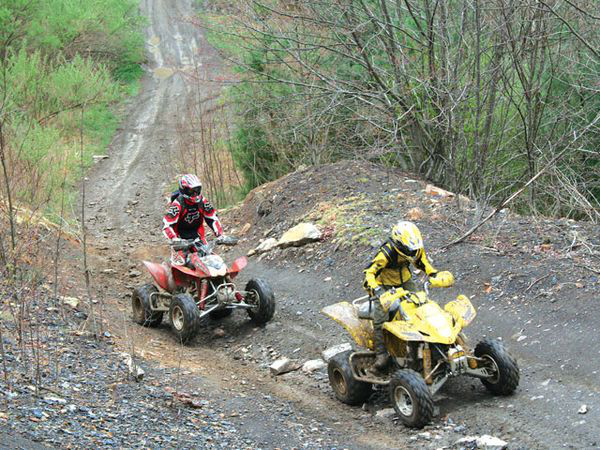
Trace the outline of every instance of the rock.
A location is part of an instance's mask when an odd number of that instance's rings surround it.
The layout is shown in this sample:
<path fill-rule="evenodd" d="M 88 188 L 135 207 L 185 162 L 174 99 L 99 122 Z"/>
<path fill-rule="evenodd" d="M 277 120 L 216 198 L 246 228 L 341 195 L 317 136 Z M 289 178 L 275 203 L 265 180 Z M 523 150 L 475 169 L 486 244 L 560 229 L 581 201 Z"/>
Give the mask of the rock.
<path fill-rule="evenodd" d="M 586 404 L 582 404 L 578 411 L 578 414 L 586 414 L 588 412 L 588 408 Z"/>
<path fill-rule="evenodd" d="M 311 373 L 317 370 L 319 370 L 324 368 L 328 365 L 321 359 L 316 359 L 314 360 L 310 360 L 305 362 L 302 366 L 302 371 L 306 373 Z"/>
<path fill-rule="evenodd" d="M 432 437 L 430 432 L 420 432 L 422 433 L 418 433 L 418 435 L 417 435 L 419 439 L 427 440 L 431 440 L 431 436 Z"/>
<path fill-rule="evenodd" d="M 270 251 L 271 250 L 277 246 L 278 242 L 275 238 L 269 238 L 265 240 L 259 245 L 259 246 L 255 248 L 252 254 L 259 254 Z M 251 257 L 250 253 L 249 254 Z"/>
<path fill-rule="evenodd" d="M 489 435 L 483 435 L 481 436 L 469 436 L 460 439 L 456 441 L 455 445 L 462 445 L 470 447 L 474 445 L 476 446 L 475 448 L 486 450 L 501 450 L 506 448 L 507 444 L 508 443 L 496 437 Z"/>
<path fill-rule="evenodd" d="M 300 246 L 321 239 L 321 233 L 316 226 L 310 223 L 300 223 L 283 234 L 277 245 L 282 248 L 293 246 Z"/>
<path fill-rule="evenodd" d="M 283 357 L 277 360 L 270 365 L 270 371 L 271 375 L 275 376 L 279 375 L 296 370 L 300 368 L 300 366 L 297 362 L 293 361 L 288 358 Z"/>
<path fill-rule="evenodd" d="M 343 343 L 326 349 L 321 353 L 322 357 L 322 358 L 325 362 L 329 362 L 331 358 L 339 353 L 346 351 L 351 350 L 352 348 L 351 344 L 347 343 Z"/>
<path fill-rule="evenodd" d="M 46 396 L 43 401 L 49 404 L 59 404 L 63 405 L 67 403 L 65 399 L 57 397 L 51 396 Z"/>
<path fill-rule="evenodd" d="M 272 207 L 271 203 L 267 200 L 262 200 L 258 205 L 257 209 L 257 213 L 261 216 L 265 216 L 271 213 Z"/>
<path fill-rule="evenodd" d="M 123 353 L 125 363 L 128 367 L 129 373 L 133 377 L 135 381 L 141 381 L 145 374 L 144 370 L 136 364 L 131 355 L 127 353 Z"/>
<path fill-rule="evenodd" d="M 140 271 L 136 270 L 131 270 L 129 273 L 129 277 L 132 278 L 139 277 L 142 273 Z"/>
<path fill-rule="evenodd" d="M 392 408 L 387 408 L 377 411 L 376 416 L 377 418 L 381 418 L 385 419 L 392 418 L 396 413 L 394 409 Z"/>
<path fill-rule="evenodd" d="M 77 309 L 78 305 L 79 305 L 80 301 L 79 299 L 75 297 L 71 297 L 63 296 L 61 299 L 63 303 L 64 304 L 69 306 L 73 308 L 73 309 Z"/>
<path fill-rule="evenodd" d="M 406 216 L 408 220 L 413 221 L 417 221 L 422 219 L 424 215 L 423 211 L 419 208 L 417 207 L 413 207 L 415 208 L 412 208 L 408 211 Z"/>
<path fill-rule="evenodd" d="M 216 328 L 213 332 L 213 336 L 217 338 L 221 338 L 225 336 L 226 334 L 223 328 Z"/>
<path fill-rule="evenodd" d="M 92 155 L 94 162 L 97 162 L 104 159 L 108 159 L 110 157 L 107 155 Z"/>
<path fill-rule="evenodd" d="M 251 226 L 251 224 L 249 223 L 247 223 L 240 229 L 239 233 L 240 235 L 244 235 L 250 230 Z"/>
<path fill-rule="evenodd" d="M 429 183 L 426 187 L 425 192 L 426 193 L 433 196 L 438 196 L 444 198 L 449 197 L 453 197 L 456 195 L 453 193 L 445 190 L 435 186 Z"/>

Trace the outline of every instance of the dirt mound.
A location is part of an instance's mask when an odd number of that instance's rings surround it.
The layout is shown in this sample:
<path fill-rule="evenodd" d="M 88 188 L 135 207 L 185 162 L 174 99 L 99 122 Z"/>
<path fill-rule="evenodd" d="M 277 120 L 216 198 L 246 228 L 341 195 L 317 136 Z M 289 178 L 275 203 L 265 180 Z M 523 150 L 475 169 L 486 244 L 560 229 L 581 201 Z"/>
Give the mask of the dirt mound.
<path fill-rule="evenodd" d="M 323 231 L 323 242 L 314 246 L 320 250 L 316 253 L 330 256 L 337 252 L 336 262 L 345 263 L 343 254 L 364 255 L 361 265 L 367 262 L 369 256 L 386 238 L 392 225 L 400 219 L 411 220 L 418 224 L 424 234 L 426 247 L 432 255 L 445 254 L 449 259 L 461 261 L 466 245 L 475 258 L 485 254 L 495 254 L 521 260 L 531 258 L 537 265 L 548 263 L 548 270 L 557 270 L 557 260 L 571 265 L 570 272 L 577 271 L 579 277 L 597 274 L 600 263 L 600 236 L 597 225 L 565 219 L 555 220 L 524 217 L 504 209 L 464 243 L 442 251 L 438 249 L 460 235 L 480 219 L 485 212 L 475 201 L 436 188 L 415 177 L 394 169 L 389 169 L 365 162 L 345 161 L 337 163 L 299 170 L 253 190 L 242 204 L 224 213 L 224 223 L 237 225 L 230 232 L 241 234 L 248 248 L 255 246 L 266 237 L 278 237 L 289 228 L 303 221 L 315 222 Z M 288 256 L 299 250 L 291 249 L 283 252 Z"/>

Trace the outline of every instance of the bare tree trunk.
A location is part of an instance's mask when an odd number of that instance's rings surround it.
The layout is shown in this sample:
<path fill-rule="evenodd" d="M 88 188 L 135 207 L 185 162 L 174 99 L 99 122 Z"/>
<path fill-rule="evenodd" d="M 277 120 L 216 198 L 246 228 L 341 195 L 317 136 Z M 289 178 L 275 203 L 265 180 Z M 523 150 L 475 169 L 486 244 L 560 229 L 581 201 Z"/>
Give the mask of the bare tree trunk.
<path fill-rule="evenodd" d="M 3 372 L 4 380 L 8 390 L 11 391 L 11 386 L 10 381 L 8 375 L 8 371 L 6 355 L 4 345 L 4 341 L 2 328 L 2 324 L 0 321 L 0 354 L 2 357 Z M 6 407 L 8 410 L 8 404 L 7 402 Z M 5 397 L 6 401 L 8 402 L 7 397 Z"/>
<path fill-rule="evenodd" d="M 59 221 L 59 226 L 57 235 L 54 259 L 54 277 L 53 284 L 54 282 L 53 291 L 54 297 L 58 302 L 59 300 L 61 316 L 64 321 L 65 315 L 64 302 L 58 299 L 58 273 L 60 254 L 60 249 L 64 218 L 65 196 L 65 189 L 67 173 L 66 167 L 63 166 L 63 179 L 61 185 L 61 201 Z M 66 165 L 66 158 L 64 163 Z"/>
<path fill-rule="evenodd" d="M 6 157 L 6 149 L 4 133 L 4 122 L 0 117 L 0 159 L 2 167 L 6 194 L 7 195 L 8 209 L 8 215 L 10 227 L 11 245 L 13 255 L 13 271 L 16 267 L 16 231 L 11 187 L 9 174 L 8 173 Z"/>
<path fill-rule="evenodd" d="M 85 215 L 85 205 L 86 199 L 85 195 L 86 179 L 85 174 L 84 155 L 83 132 L 83 122 L 85 105 L 82 105 L 80 109 L 81 113 L 80 130 L 80 168 L 82 176 L 81 191 L 81 217 L 82 240 L 84 275 L 89 308 L 90 310 L 90 317 L 92 321 L 92 334 L 97 338 L 97 329 L 90 280 L 90 273 L 87 260 L 87 231 Z"/>

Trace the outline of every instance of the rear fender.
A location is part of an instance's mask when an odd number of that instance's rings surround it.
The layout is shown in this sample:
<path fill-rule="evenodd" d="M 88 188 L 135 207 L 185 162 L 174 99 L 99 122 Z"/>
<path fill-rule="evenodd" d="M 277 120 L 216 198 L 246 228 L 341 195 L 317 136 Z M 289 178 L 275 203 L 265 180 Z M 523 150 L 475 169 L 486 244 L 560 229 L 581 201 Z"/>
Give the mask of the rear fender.
<path fill-rule="evenodd" d="M 351 304 L 346 301 L 330 305 L 322 309 L 321 312 L 345 328 L 358 345 L 367 348 L 373 348 L 373 328 L 372 321 L 359 319 L 357 313 L 357 309 Z"/>
<path fill-rule="evenodd" d="M 231 279 L 235 278 L 239 273 L 242 270 L 246 267 L 247 263 L 247 258 L 245 257 L 240 257 L 236 259 L 228 270 L 228 274 L 229 274 Z"/>
<path fill-rule="evenodd" d="M 469 299 L 463 295 L 459 295 L 456 299 L 448 303 L 444 307 L 445 310 L 452 315 L 456 323 L 455 328 L 462 329 L 472 322 L 476 315 L 476 311 Z"/>
<path fill-rule="evenodd" d="M 163 289 L 168 292 L 172 292 L 175 290 L 176 284 L 171 271 L 170 267 L 165 264 L 160 264 L 154 263 L 147 261 L 143 261 L 143 263 L 146 267 L 157 284 Z"/>

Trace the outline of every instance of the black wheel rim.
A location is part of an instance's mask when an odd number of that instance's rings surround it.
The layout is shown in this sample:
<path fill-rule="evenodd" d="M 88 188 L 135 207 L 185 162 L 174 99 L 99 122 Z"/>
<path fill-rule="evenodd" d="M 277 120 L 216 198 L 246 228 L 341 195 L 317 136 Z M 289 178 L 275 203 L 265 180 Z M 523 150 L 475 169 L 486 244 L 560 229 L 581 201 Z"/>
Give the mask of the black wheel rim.
<path fill-rule="evenodd" d="M 344 375 L 340 369 L 336 368 L 332 372 L 332 384 L 334 388 L 340 395 L 344 396 L 347 392 L 347 384 Z"/>

